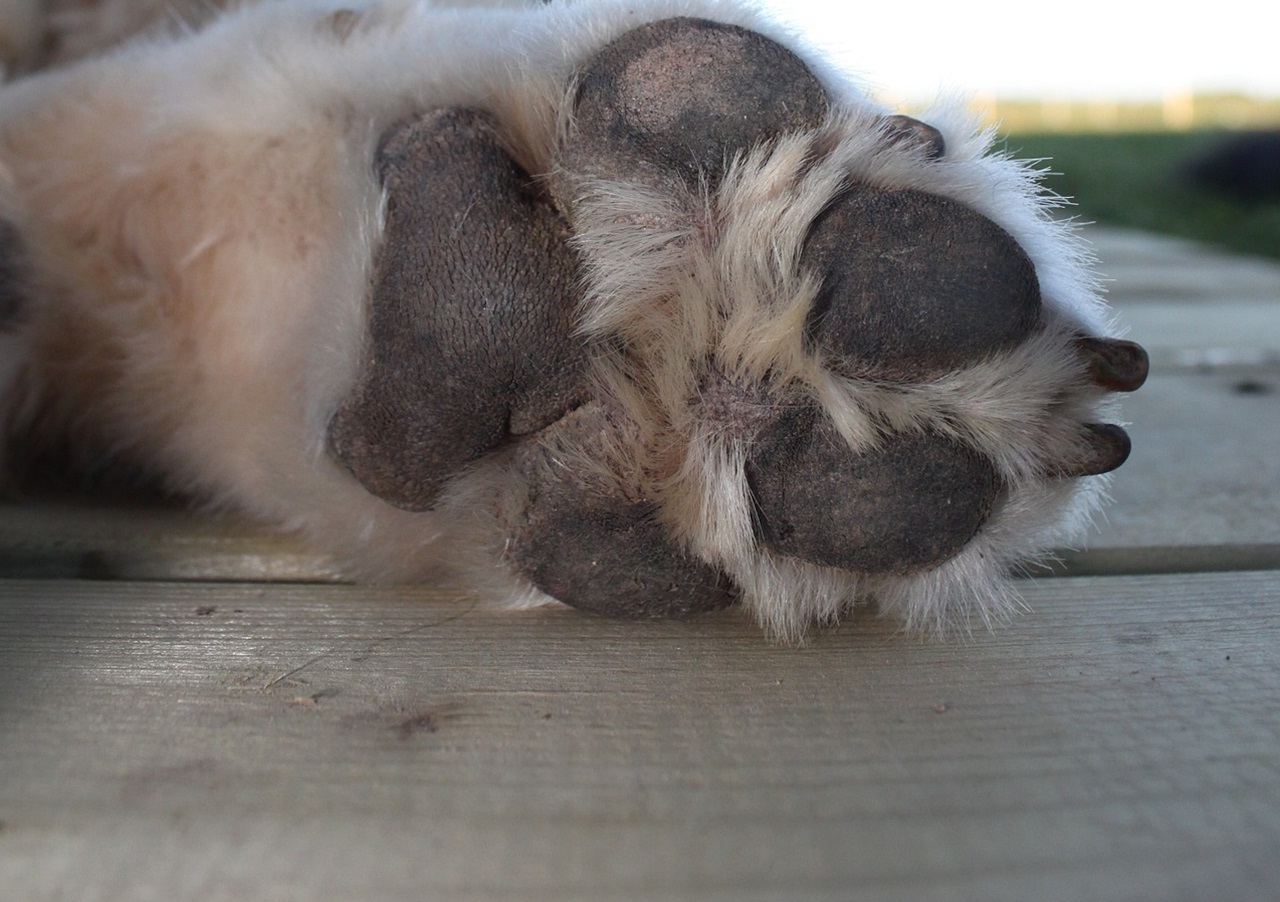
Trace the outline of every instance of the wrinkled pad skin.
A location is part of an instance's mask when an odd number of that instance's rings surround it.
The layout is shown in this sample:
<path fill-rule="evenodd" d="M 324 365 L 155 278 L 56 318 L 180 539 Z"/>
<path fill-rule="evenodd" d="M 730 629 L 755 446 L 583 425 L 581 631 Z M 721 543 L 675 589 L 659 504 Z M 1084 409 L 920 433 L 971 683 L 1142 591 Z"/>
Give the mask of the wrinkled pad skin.
<path fill-rule="evenodd" d="M 472 110 L 445 110 L 403 123 L 383 137 L 376 164 L 387 193 L 386 227 L 370 298 L 369 342 L 358 387 L 332 420 L 329 439 L 334 453 L 371 492 L 399 506 L 415 510 L 431 507 L 444 483 L 461 468 L 511 437 L 538 431 L 584 401 L 586 348 L 573 334 L 579 261 L 568 245 L 569 228 L 552 207 L 529 189 L 530 179 L 505 152 L 488 117 Z"/>
<path fill-rule="evenodd" d="M 645 170 L 695 182 L 701 175 L 716 178 L 731 155 L 784 132 L 817 125 L 828 110 L 826 93 L 799 59 L 783 47 L 749 30 L 698 19 L 676 18 L 641 26 L 621 36 L 598 54 L 582 74 L 575 103 L 576 134 L 567 154 L 570 164 L 607 177 L 635 178 Z"/>
<path fill-rule="evenodd" d="M 738 599 L 729 578 L 674 546 L 657 518 L 655 505 L 601 492 L 587 484 L 568 478 L 541 485 L 526 521 L 514 537 L 513 562 L 540 590 L 564 603 L 594 613 L 634 619 L 683 617 L 727 607 Z"/>
<path fill-rule="evenodd" d="M 1039 324 L 1041 309 L 1039 286 L 1032 262 L 1011 237 L 992 221 L 952 201 L 918 191 L 855 187 L 837 198 L 812 227 L 802 255 L 802 265 L 821 277 L 823 287 L 806 323 L 807 337 L 828 357 L 835 368 L 856 375 L 910 382 L 923 381 L 969 365 L 1025 340 Z"/>
<path fill-rule="evenodd" d="M 963 548 L 989 516 L 1001 488 L 993 464 L 955 441 L 930 432 L 893 434 L 885 438 L 875 449 L 862 453 L 853 452 L 817 407 L 804 406 L 779 418 L 758 435 L 747 463 L 747 476 L 756 507 L 760 538 L 775 552 L 859 573 L 905 574 L 940 564 Z"/>
<path fill-rule="evenodd" d="M 527 453 L 524 468 L 531 492 L 521 522 L 511 537 L 509 554 L 519 569 L 541 590 L 566 603 L 591 612 L 631 618 L 680 617 L 725 607 L 737 600 L 736 591 L 726 576 L 677 547 L 657 518 L 657 506 L 649 499 L 631 496 L 615 484 L 571 468 L 548 463 L 538 448 Z M 602 444 L 613 439 L 619 425 L 600 405 L 592 403 L 569 415 L 554 427 L 553 441 L 598 454 Z"/>

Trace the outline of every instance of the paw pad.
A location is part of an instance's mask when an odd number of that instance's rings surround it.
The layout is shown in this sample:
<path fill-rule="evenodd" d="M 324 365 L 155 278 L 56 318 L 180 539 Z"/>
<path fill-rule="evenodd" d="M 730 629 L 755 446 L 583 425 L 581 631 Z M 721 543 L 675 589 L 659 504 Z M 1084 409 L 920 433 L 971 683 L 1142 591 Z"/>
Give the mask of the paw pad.
<path fill-rule="evenodd" d="M 458 470 L 514 436 L 537 432 L 585 399 L 586 348 L 573 334 L 578 291 L 578 259 L 567 243 L 569 229 L 552 207 L 529 189 L 529 179 L 506 154 L 491 121 L 476 111 L 448 109 L 402 124 L 383 138 L 376 164 L 387 194 L 385 234 L 377 261 L 370 301 L 368 345 L 358 385 L 331 422 L 330 441 L 334 453 L 371 492 L 403 508 L 428 508 Z"/>
<path fill-rule="evenodd" d="M 745 469 L 756 507 L 761 540 L 776 552 L 813 563 L 860 573 L 901 574 L 915 572 L 942 563 L 964 547 L 989 517 L 1002 484 L 993 464 L 958 442 L 933 433 L 899 433 L 888 436 L 871 451 L 855 453 L 816 408 L 808 408 L 782 417 L 756 437 Z"/>
<path fill-rule="evenodd" d="M 660 519 L 657 502 L 638 494 L 638 487 L 550 461 L 545 450 L 532 449 L 524 459 L 529 497 L 520 519 L 510 535 L 510 554 L 516 567 L 541 590 L 563 602 L 587 611 L 634 618 L 682 616 L 725 607 L 737 600 L 737 592 L 723 572 L 689 554 L 672 539 Z M 617 427 L 599 404 L 592 403 L 564 418 L 555 428 L 554 442 L 601 456 L 600 444 L 616 437 Z"/>
<path fill-rule="evenodd" d="M 802 257 L 803 264 L 821 276 L 823 287 L 806 324 L 807 336 L 842 369 L 886 380 L 922 381 L 968 365 L 1026 339 L 1041 321 L 1041 297 L 1033 264 L 1011 236 L 993 222 L 955 202 L 919 191 L 854 188 L 837 198 L 811 228 Z"/>
<path fill-rule="evenodd" d="M 597 54 L 581 74 L 575 105 L 576 133 L 568 157 L 569 165 L 603 177 L 635 178 L 638 166 L 696 181 L 700 174 L 717 174 L 733 154 L 779 134 L 817 125 L 828 111 L 826 93 L 801 61 L 786 49 L 756 33 L 737 27 L 699 19 L 673 18 L 642 26 L 623 35 Z"/>

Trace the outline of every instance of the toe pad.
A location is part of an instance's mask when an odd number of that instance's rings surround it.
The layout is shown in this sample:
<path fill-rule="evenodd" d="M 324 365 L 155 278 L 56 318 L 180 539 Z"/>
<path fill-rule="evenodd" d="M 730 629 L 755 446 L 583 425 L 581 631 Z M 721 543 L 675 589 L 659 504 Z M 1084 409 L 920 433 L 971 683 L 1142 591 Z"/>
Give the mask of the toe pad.
<path fill-rule="evenodd" d="M 575 104 L 578 148 L 583 164 L 605 176 L 625 175 L 637 164 L 677 173 L 693 181 L 701 173 L 716 174 L 734 153 L 778 134 L 818 124 L 827 111 L 827 99 L 822 87 L 795 54 L 759 34 L 737 27 L 694 18 L 672 18 L 645 25 L 624 34 L 599 53 L 582 74 Z"/>
<path fill-rule="evenodd" d="M 888 435 L 875 449 L 860 454 L 850 450 L 832 424 L 811 407 L 787 415 L 762 432 L 747 463 L 747 475 L 757 507 L 758 528 L 764 543 L 781 554 L 859 573 L 903 574 L 933 567 L 958 553 L 990 515 L 1001 484 L 992 464 L 969 449 L 933 432 Z"/>
<path fill-rule="evenodd" d="M 921 381 L 963 367 L 1024 340 L 1036 328 L 1042 307 L 1034 265 L 1010 235 L 990 220 L 953 201 L 915 190 L 883 190 L 861 187 L 842 194 L 812 227 L 801 259 L 804 265 L 822 279 L 822 291 L 806 323 L 807 337 L 831 358 L 835 367 L 853 374 L 909 382 Z"/>

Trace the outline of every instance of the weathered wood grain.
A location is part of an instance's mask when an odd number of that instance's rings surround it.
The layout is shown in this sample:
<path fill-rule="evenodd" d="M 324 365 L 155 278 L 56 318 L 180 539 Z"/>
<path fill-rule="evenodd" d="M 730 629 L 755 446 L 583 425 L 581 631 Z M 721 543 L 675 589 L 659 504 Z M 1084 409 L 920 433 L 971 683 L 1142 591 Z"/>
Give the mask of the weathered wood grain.
<path fill-rule="evenodd" d="M 1131 336 L 1150 351 L 1155 372 L 1216 370 L 1223 373 L 1234 367 L 1270 367 L 1272 380 L 1280 366 L 1280 262 L 1232 255 L 1190 242 L 1129 230 L 1093 227 L 1086 232 L 1100 258 L 1100 270 L 1106 277 L 1107 294 Z"/>
<path fill-rule="evenodd" d="M 1280 573 L 1047 580 L 1028 591 L 1033 612 L 1002 632 L 951 645 L 923 644 L 864 616 L 797 649 L 772 647 L 734 613 L 686 623 L 618 623 L 567 612 L 480 613 L 424 591 L 288 586 L 26 582 L 0 583 L 0 895 L 16 899 L 770 899 L 1266 899 L 1280 891 Z"/>
<path fill-rule="evenodd" d="M 1156 557 L 1182 547 L 1252 546 L 1262 552 L 1258 565 L 1275 566 L 1280 545 L 1280 397 L 1280 369 L 1257 368 L 1247 372 L 1211 370 L 1155 375 L 1142 390 L 1125 400 L 1124 411 L 1134 448 L 1128 462 L 1115 473 L 1111 493 L 1114 499 L 1089 546 L 1090 550 L 1128 552 L 1133 559 L 1145 551 Z"/>
<path fill-rule="evenodd" d="M 122 580 L 176 580 L 330 582 L 340 579 L 340 570 L 329 558 L 294 537 L 279 534 L 236 517 L 204 514 L 184 509 L 176 502 L 103 503 L 88 499 L 62 498 L 58 500 L 0 504 L 0 578 Z"/>

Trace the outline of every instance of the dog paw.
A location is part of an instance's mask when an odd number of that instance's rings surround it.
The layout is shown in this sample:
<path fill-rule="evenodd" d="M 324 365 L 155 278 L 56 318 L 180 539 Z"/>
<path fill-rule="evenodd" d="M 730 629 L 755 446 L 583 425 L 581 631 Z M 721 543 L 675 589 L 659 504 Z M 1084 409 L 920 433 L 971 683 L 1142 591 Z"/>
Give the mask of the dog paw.
<path fill-rule="evenodd" d="M 793 635 L 870 594 L 918 624 L 983 607 L 1010 564 L 1033 549 L 1031 536 L 1071 508 L 1076 478 L 1105 473 L 1123 463 L 1130 445 L 1122 428 L 1104 423 L 1108 394 L 1140 387 L 1148 364 L 1140 346 L 1101 336 L 1069 299 L 1077 274 L 1054 255 L 1062 236 L 1007 160 L 992 169 L 984 149 L 910 117 L 882 114 L 834 96 L 795 54 L 753 30 L 679 17 L 627 31 L 586 59 L 568 88 L 550 172 L 524 173 L 507 151 L 502 122 L 469 108 L 429 111 L 384 135 L 376 160 L 387 198 L 385 234 L 369 299 L 368 334 L 358 380 L 330 427 L 330 450 L 369 491 L 402 508 L 431 509 L 452 481 L 488 467 L 506 473 L 500 528 L 505 564 L 544 593 L 585 610 L 631 616 L 678 616 L 743 600 L 775 633 Z"/>

